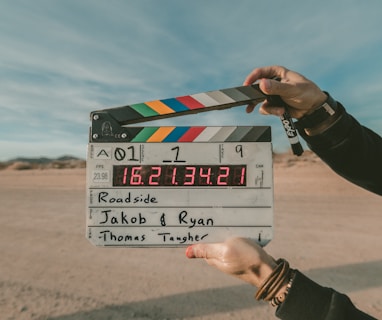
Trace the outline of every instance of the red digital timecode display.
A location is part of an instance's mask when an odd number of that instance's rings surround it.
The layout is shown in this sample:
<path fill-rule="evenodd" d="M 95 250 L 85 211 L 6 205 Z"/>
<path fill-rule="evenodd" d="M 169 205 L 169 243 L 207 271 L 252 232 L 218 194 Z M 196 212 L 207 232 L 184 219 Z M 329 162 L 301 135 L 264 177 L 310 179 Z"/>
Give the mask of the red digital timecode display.
<path fill-rule="evenodd" d="M 172 187 L 197 187 L 204 186 L 217 187 L 240 186 L 246 186 L 247 176 L 246 178 L 247 169 L 247 165 L 115 165 L 113 168 L 113 186 L 120 187 Z"/>

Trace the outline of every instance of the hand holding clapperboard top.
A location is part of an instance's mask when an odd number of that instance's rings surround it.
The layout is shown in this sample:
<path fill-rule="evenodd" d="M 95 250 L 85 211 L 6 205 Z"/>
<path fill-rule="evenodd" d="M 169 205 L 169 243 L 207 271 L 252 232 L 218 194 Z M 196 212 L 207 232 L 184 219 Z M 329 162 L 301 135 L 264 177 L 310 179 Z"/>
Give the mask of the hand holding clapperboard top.
<path fill-rule="evenodd" d="M 185 246 L 200 242 L 221 242 L 231 237 L 251 238 L 264 247 L 273 237 L 273 181 L 271 131 L 269 126 L 235 126 L 213 127 L 204 126 L 184 127 L 135 127 L 130 124 L 208 111 L 219 110 L 249 104 L 254 104 L 267 100 L 275 104 L 283 103 L 280 97 L 264 95 L 257 83 L 252 85 L 226 89 L 96 111 L 91 113 L 91 123 L 87 159 L 87 226 L 86 235 L 89 241 L 97 246 L 114 247 L 170 247 Z M 299 155 L 303 152 L 292 121 L 286 112 L 281 119 L 295 154 Z"/>

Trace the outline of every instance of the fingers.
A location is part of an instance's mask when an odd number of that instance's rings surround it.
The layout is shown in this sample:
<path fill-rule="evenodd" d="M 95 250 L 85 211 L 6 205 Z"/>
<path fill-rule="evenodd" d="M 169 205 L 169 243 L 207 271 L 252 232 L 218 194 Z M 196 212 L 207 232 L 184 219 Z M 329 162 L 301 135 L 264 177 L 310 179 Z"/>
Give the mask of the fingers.
<path fill-rule="evenodd" d="M 251 104 L 246 107 L 246 112 L 249 113 L 253 112 L 254 108 L 255 110 L 255 105 Z"/>
<path fill-rule="evenodd" d="M 283 78 L 288 70 L 285 68 L 281 66 L 266 66 L 268 67 L 257 68 L 252 71 L 246 78 L 244 81 L 243 85 L 249 85 L 263 78 L 271 79 L 274 78 Z"/>
<path fill-rule="evenodd" d="M 274 115 L 279 117 L 283 115 L 285 112 L 285 107 L 272 106 L 267 103 L 263 103 L 261 107 L 259 108 L 259 112 L 263 115 Z"/>
<path fill-rule="evenodd" d="M 273 80 L 272 78 L 282 78 L 286 76 L 288 69 L 280 66 L 267 66 L 269 67 L 256 68 L 248 75 L 243 84 L 245 85 L 249 85 L 257 81 L 258 81 L 260 90 L 268 95 L 281 95 L 287 91 L 289 86 L 288 85 L 277 80 Z M 285 112 L 285 108 L 281 106 L 270 106 L 268 102 L 264 101 L 260 107 L 259 112 L 264 115 L 272 115 L 281 116 Z M 249 104 L 246 109 L 246 112 L 249 113 L 253 112 L 255 105 Z"/>
<path fill-rule="evenodd" d="M 296 88 L 296 82 L 308 81 L 298 73 L 289 70 L 284 67 L 278 66 L 269 66 L 267 67 L 257 68 L 252 71 L 247 77 L 244 82 L 244 85 L 249 85 L 257 81 L 259 85 L 260 90 L 264 93 L 268 95 L 277 95 L 283 98 L 291 98 L 292 96 L 300 93 L 301 89 Z M 267 110 L 268 105 L 263 104 Z M 274 112 L 270 112 L 270 114 L 274 114 Z"/>

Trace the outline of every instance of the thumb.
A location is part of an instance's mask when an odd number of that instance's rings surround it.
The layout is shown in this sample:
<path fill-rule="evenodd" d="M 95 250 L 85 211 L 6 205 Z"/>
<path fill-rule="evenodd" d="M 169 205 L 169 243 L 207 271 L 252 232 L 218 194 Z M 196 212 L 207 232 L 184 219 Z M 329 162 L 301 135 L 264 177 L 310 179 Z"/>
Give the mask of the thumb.
<path fill-rule="evenodd" d="M 218 244 L 212 244 L 202 243 L 200 244 L 195 244 L 188 247 L 187 246 L 186 252 L 186 256 L 189 258 L 202 258 L 206 259 L 215 258 L 218 254 L 218 252 L 220 252 Z"/>
<path fill-rule="evenodd" d="M 196 258 L 195 253 L 194 255 L 194 251 L 193 249 L 194 245 L 191 245 L 187 247 L 186 250 L 185 255 L 186 253 L 187 258 Z"/>
<path fill-rule="evenodd" d="M 283 92 L 284 94 L 285 89 L 285 85 L 282 83 L 280 81 L 271 79 L 264 78 L 260 80 L 259 85 L 260 88 L 263 93 L 270 95 L 282 95 Z"/>

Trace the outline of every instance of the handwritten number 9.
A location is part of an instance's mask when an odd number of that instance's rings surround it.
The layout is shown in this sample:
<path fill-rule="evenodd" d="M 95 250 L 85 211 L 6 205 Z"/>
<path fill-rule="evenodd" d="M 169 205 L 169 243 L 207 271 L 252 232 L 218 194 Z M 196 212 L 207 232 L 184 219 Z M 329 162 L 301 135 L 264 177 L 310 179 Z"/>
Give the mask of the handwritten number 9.
<path fill-rule="evenodd" d="M 236 153 L 240 154 L 240 157 L 243 158 L 243 146 L 241 145 L 236 145 L 235 149 Z"/>

